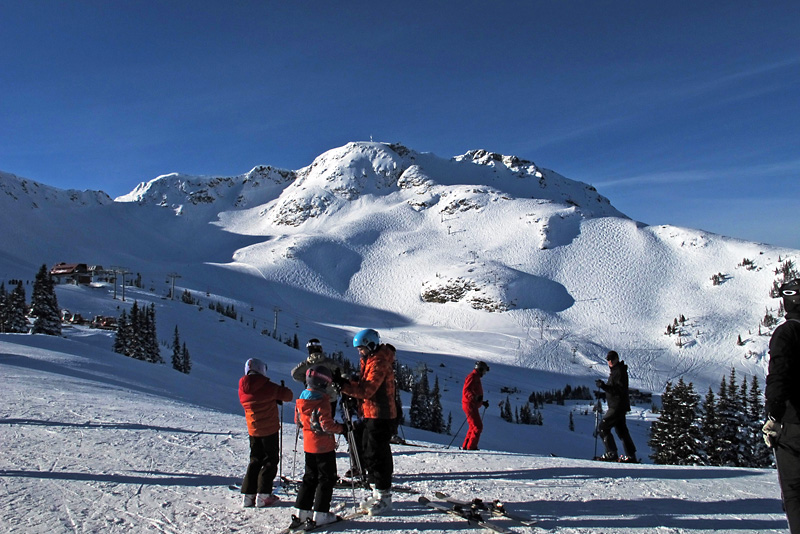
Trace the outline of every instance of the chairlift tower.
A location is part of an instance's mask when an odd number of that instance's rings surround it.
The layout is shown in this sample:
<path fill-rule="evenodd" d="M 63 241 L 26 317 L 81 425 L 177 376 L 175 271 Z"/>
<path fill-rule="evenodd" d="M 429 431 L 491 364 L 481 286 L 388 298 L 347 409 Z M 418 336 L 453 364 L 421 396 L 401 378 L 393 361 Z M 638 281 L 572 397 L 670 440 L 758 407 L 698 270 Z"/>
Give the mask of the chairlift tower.
<path fill-rule="evenodd" d="M 182 276 L 177 273 L 174 272 L 167 274 L 167 277 L 171 279 L 171 281 L 170 300 L 174 300 L 174 291 L 175 279 L 178 278 L 182 278 L 180 277 Z"/>

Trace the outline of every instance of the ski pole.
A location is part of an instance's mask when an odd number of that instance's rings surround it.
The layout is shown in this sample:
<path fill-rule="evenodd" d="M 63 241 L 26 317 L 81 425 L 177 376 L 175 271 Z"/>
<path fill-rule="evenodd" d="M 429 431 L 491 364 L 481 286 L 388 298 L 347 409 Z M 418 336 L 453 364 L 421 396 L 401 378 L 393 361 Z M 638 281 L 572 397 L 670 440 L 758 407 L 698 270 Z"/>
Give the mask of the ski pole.
<path fill-rule="evenodd" d="M 447 445 L 446 449 L 449 449 L 450 447 L 453 443 L 463 427 L 467 420 L 466 417 L 458 429 L 451 440 L 451 442 Z"/>
<path fill-rule="evenodd" d="M 279 478 L 281 482 L 281 486 L 283 487 L 283 477 L 282 473 L 283 457 L 283 431 L 284 415 L 283 402 L 278 401 L 281 407 L 280 412 L 280 425 L 279 446 L 280 450 L 279 463 Z M 280 387 L 285 387 L 284 380 L 281 380 Z"/>
<path fill-rule="evenodd" d="M 295 477 L 295 473 L 296 459 L 298 442 L 300 426 L 296 421 L 296 430 L 295 437 L 293 454 L 292 469 L 292 474 L 291 476 L 292 480 L 296 480 Z"/>

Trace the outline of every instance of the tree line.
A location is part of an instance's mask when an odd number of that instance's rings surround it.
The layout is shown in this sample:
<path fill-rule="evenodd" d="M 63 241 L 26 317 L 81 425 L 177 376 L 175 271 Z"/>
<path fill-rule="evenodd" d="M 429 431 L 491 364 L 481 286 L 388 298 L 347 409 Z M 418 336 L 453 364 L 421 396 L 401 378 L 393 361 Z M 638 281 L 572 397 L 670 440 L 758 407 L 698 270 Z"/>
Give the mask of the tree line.
<path fill-rule="evenodd" d="M 761 438 L 761 427 L 763 416 L 763 397 L 757 377 L 753 376 L 749 384 L 744 380 L 739 384 L 733 367 L 727 379 L 723 377 L 716 395 L 710 387 L 702 402 L 692 383 L 686 383 L 681 377 L 677 384 L 667 383 L 662 399 L 662 406 L 658 420 L 652 423 L 648 443 L 652 451 L 651 457 L 656 464 L 761 467 L 771 466 L 773 461 L 772 454 Z"/>

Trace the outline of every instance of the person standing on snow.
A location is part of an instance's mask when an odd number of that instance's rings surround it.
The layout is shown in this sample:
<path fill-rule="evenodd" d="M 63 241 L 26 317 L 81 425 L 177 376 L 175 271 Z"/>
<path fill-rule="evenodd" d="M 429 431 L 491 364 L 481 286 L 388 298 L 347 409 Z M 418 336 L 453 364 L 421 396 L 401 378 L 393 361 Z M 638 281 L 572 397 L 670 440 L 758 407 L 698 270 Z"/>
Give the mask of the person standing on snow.
<path fill-rule="evenodd" d="M 245 363 L 245 375 L 239 380 L 239 398 L 245 412 L 250 444 L 250 461 L 241 486 L 244 507 L 264 507 L 273 505 L 280 499 L 272 493 L 273 482 L 278 470 L 278 464 L 280 460 L 279 439 L 280 424 L 277 405 L 283 402 L 290 402 L 293 398 L 293 392 L 284 386 L 273 383 L 266 375 L 267 367 L 263 361 L 252 357 Z"/>
<path fill-rule="evenodd" d="M 331 376 L 341 375 L 341 367 L 337 362 L 327 357 L 324 353 L 320 341 L 315 338 L 311 338 L 306 345 L 308 351 L 308 355 L 307 359 L 299 363 L 291 372 L 292 378 L 297 381 L 303 383 L 306 381 L 306 374 L 307 370 L 316 365 L 321 365 L 327 368 L 330 372 Z M 336 411 L 336 405 L 339 398 L 339 393 L 331 382 L 326 389 L 326 393 L 329 397 L 331 402 L 332 414 L 335 415 Z"/>
<path fill-rule="evenodd" d="M 784 509 L 787 516 L 790 533 L 800 534 L 800 386 L 800 304 L 800 279 L 795 279 L 781 284 L 779 291 L 783 299 L 786 321 L 775 329 L 769 344 L 769 360 L 765 391 L 768 420 L 762 428 L 766 444 L 775 451 L 779 483 L 781 488 Z"/>
<path fill-rule="evenodd" d="M 489 371 L 489 367 L 484 361 L 477 361 L 473 370 L 466 378 L 464 384 L 462 394 L 462 408 L 466 415 L 468 426 L 468 430 L 461 448 L 464 450 L 478 450 L 479 441 L 483 428 L 483 423 L 480 412 L 481 405 L 485 408 L 489 406 L 489 402 L 483 398 L 483 391 L 481 378 Z"/>
<path fill-rule="evenodd" d="M 393 434 L 394 421 L 397 416 L 395 397 L 395 377 L 393 365 L 395 358 L 395 351 L 391 345 L 381 344 L 378 332 L 372 329 L 366 329 L 357 333 L 353 340 L 353 345 L 360 353 L 360 374 L 357 380 L 340 379 L 341 390 L 343 394 L 361 400 L 361 410 L 363 418 L 362 452 L 363 467 L 366 471 L 368 481 L 373 487 L 373 493 L 359 506 L 371 515 L 378 515 L 392 508 L 391 488 L 393 471 L 393 462 L 390 442 Z"/>
<path fill-rule="evenodd" d="M 630 411 L 628 368 L 624 362 L 620 361 L 618 353 L 612 350 L 608 352 L 606 359 L 610 370 L 610 376 L 606 383 L 599 379 L 596 382 L 597 387 L 605 391 L 608 409 L 598 427 L 598 432 L 603 441 L 606 452 L 600 459 L 607 461 L 616 461 L 632 463 L 636 463 L 636 449 L 629 433 L 626 422 L 626 413 Z M 623 444 L 625 455 L 618 456 L 617 447 L 610 429 L 615 429 L 617 435 Z"/>
<path fill-rule="evenodd" d="M 344 426 L 336 422 L 330 407 L 330 399 L 326 392 L 332 383 L 332 373 L 325 365 L 315 365 L 307 370 L 305 380 L 307 387 L 301 394 L 296 403 L 296 422 L 303 430 L 303 443 L 305 455 L 305 473 L 296 498 L 297 515 L 293 515 L 290 528 L 317 526 L 334 522 L 338 519 L 336 515 L 330 512 L 330 505 L 337 477 L 336 466 L 336 441 L 333 434 L 342 434 L 345 430 Z"/>

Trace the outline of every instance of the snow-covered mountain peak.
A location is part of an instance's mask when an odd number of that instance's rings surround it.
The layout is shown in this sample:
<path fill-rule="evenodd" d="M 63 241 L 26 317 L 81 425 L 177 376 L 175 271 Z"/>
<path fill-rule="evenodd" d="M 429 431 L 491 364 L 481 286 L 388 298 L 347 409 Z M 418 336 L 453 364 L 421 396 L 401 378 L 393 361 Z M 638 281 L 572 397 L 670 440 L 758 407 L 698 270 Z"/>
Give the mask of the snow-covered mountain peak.
<path fill-rule="evenodd" d="M 148 182 L 142 182 L 131 192 L 116 198 L 115 201 L 157 205 L 170 208 L 181 214 L 185 213 L 185 208 L 192 207 L 204 212 L 218 213 L 222 211 L 258 205 L 272 200 L 282 189 L 285 185 L 296 178 L 296 174 L 292 171 L 262 165 L 255 167 L 247 173 L 232 177 L 208 176 L 195 176 L 179 173 L 162 175 Z M 209 207 L 205 211 L 202 206 Z"/>
<path fill-rule="evenodd" d="M 0 171 L 0 192 L 14 200 L 27 205 L 32 208 L 41 208 L 48 204 L 56 206 L 81 206 L 104 205 L 112 203 L 112 199 L 105 192 L 89 190 L 82 191 L 76 190 L 63 190 L 49 186 L 8 173 Z"/>

